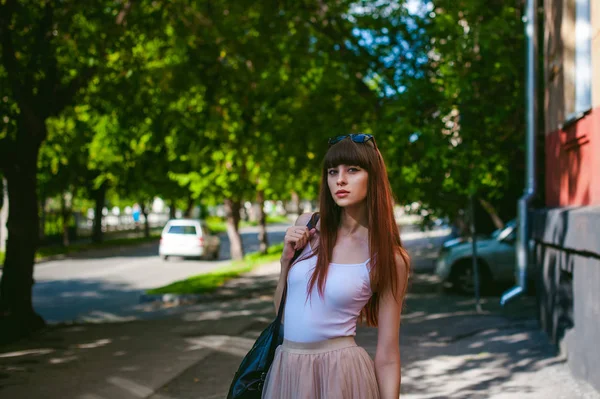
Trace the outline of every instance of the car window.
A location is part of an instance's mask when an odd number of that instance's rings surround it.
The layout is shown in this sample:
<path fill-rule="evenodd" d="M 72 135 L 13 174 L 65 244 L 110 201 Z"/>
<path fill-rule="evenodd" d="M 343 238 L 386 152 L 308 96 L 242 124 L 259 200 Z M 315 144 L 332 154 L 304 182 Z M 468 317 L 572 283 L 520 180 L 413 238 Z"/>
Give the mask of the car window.
<path fill-rule="evenodd" d="M 511 226 L 502 230 L 501 234 L 498 235 L 496 239 L 499 241 L 503 241 L 510 242 L 514 241 L 516 239 L 516 235 L 517 227 L 515 226 Z"/>
<path fill-rule="evenodd" d="M 509 242 L 515 242 L 516 240 L 516 232 L 517 232 L 516 228 L 512 228 L 514 229 L 507 235 L 503 239 L 504 241 Z"/>
<path fill-rule="evenodd" d="M 196 227 L 192 225 L 174 225 L 169 228 L 168 234 L 173 234 L 192 235 L 196 235 Z"/>
<path fill-rule="evenodd" d="M 495 230 L 491 235 L 491 238 L 494 239 L 502 240 L 503 239 L 508 235 L 515 230 L 516 224 L 516 220 L 512 220 L 508 222 L 507 222 L 503 228 Z"/>

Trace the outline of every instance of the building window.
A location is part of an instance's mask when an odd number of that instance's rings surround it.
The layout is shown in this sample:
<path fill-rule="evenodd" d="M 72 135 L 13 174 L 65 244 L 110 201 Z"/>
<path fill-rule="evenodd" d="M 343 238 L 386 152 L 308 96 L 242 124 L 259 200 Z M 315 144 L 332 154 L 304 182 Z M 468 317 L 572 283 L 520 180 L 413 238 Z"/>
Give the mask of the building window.
<path fill-rule="evenodd" d="M 591 65 L 591 33 L 590 10 L 590 0 L 576 0 L 575 14 L 576 18 L 575 27 L 575 66 L 574 70 L 575 94 L 575 108 L 574 113 L 568 116 L 567 119 L 579 118 L 584 113 L 590 110 L 592 106 L 591 73 L 592 72 Z"/>

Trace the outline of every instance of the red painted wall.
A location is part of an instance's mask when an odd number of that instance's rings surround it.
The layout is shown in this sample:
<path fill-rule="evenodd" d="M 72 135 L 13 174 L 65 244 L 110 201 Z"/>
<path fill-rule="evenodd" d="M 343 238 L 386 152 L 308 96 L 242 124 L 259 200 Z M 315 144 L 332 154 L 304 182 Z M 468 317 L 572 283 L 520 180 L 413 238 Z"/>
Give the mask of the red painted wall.
<path fill-rule="evenodd" d="M 563 130 L 556 131 L 547 135 L 545 144 L 546 150 L 546 205 L 550 207 L 595 205 L 600 204 L 600 107 L 598 107 L 576 123 Z"/>

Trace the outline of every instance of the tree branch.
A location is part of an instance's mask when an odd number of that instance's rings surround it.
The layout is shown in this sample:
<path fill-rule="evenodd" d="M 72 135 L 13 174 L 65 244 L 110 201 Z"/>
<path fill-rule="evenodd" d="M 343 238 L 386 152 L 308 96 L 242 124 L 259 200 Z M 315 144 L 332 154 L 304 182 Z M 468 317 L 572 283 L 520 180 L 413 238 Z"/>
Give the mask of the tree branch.
<path fill-rule="evenodd" d="M 10 24 L 16 9 L 16 2 L 13 0 L 8 0 L 0 9 L 0 42 L 2 49 L 2 63 L 7 72 L 13 93 L 12 93 L 21 109 L 24 104 L 31 102 L 31 93 L 25 90 L 30 88 L 24 87 L 19 76 L 19 67 L 11 35 Z"/>
<path fill-rule="evenodd" d="M 54 87 L 50 110 L 50 115 L 55 115 L 59 113 L 72 102 L 78 91 L 87 84 L 90 79 L 96 74 L 98 68 L 94 66 L 85 69 L 76 77 L 69 82 L 66 86 L 60 87 Z M 131 10 L 131 7 L 134 1 L 127 1 L 115 19 L 115 24 L 118 26 L 122 26 L 126 25 L 126 19 Z M 53 58 L 56 55 L 52 54 Z M 56 82 L 58 84 L 58 78 Z"/>
<path fill-rule="evenodd" d="M 51 32 L 54 19 L 53 9 L 50 2 L 47 2 L 44 8 L 44 15 L 39 25 L 39 30 L 35 39 L 34 50 L 35 55 L 32 55 L 27 71 L 33 71 L 37 67 L 44 69 L 44 80 L 40 82 L 39 95 L 43 103 L 52 103 L 53 99 L 51 98 L 54 86 L 58 80 L 58 71 L 56 55 L 51 43 L 52 39 Z M 30 82 L 27 87 L 33 87 L 33 82 Z M 29 76 L 34 76 L 31 72 Z M 36 66 L 35 60 L 38 61 Z"/>
<path fill-rule="evenodd" d="M 132 1 L 127 1 L 124 6 L 122 10 L 120 11 L 115 20 L 116 24 L 120 26 L 125 25 L 126 25 L 126 18 L 130 11 L 132 3 Z"/>
<path fill-rule="evenodd" d="M 70 104 L 79 90 L 93 77 L 97 70 L 97 67 L 87 67 L 84 71 L 74 78 L 65 86 L 56 88 L 54 91 L 54 100 L 51 105 L 50 115 L 56 115 L 61 112 L 64 108 Z"/>
<path fill-rule="evenodd" d="M 352 42 L 359 54 L 358 58 L 365 58 L 378 65 L 378 67 L 381 71 L 381 62 L 374 57 L 362 50 L 360 46 L 353 37 L 343 37 L 337 30 L 333 29 L 331 23 L 327 24 L 325 27 L 315 21 L 310 21 L 309 19 L 308 24 L 317 32 L 334 44 L 339 45 L 339 48 L 344 50 L 340 53 L 343 55 L 347 54 L 346 47 L 343 41 L 348 40 Z M 364 97 L 374 98 L 375 94 L 365 83 L 362 78 L 362 75 L 355 74 L 356 78 L 357 91 Z"/>

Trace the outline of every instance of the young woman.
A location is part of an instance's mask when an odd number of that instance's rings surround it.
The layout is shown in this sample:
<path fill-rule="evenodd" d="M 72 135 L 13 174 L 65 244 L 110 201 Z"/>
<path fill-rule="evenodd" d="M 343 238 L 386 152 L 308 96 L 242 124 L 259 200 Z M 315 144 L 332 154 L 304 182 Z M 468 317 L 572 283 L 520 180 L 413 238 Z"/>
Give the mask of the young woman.
<path fill-rule="evenodd" d="M 284 344 L 278 347 L 263 390 L 263 398 L 326 399 L 341 398 L 345 399 L 398 398 L 400 387 L 400 361 L 399 338 L 400 316 L 409 273 L 409 258 L 402 245 L 393 213 L 393 202 L 384 161 L 371 135 L 359 134 L 331 138 L 323 164 L 320 197 L 320 219 L 315 228 L 309 231 L 306 226 L 312 214 L 300 215 L 294 227 L 287 228 L 281 260 L 281 273 L 274 300 L 277 309 L 287 281 L 287 295 L 284 311 Z M 369 325 L 378 327 L 378 340 L 374 363 L 364 349 L 357 346 L 354 339 L 358 319 Z M 291 265 L 291 260 L 297 249 L 303 249 L 300 257 Z"/>

